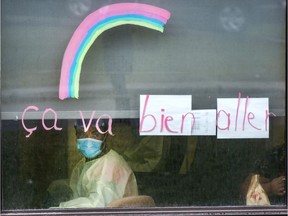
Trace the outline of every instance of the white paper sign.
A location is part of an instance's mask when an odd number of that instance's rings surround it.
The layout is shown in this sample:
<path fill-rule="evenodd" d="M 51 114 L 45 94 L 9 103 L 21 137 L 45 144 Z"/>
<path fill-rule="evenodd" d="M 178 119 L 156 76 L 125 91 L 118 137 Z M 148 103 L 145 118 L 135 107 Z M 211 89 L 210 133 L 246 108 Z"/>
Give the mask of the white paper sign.
<path fill-rule="evenodd" d="M 217 99 L 217 138 L 269 138 L 269 102 L 268 98 L 239 98 L 232 98 Z"/>
<path fill-rule="evenodd" d="M 192 110 L 195 116 L 195 124 L 193 128 L 192 135 L 197 135 L 201 136 L 206 135 L 216 135 L 216 110 Z"/>
<path fill-rule="evenodd" d="M 216 110 L 192 110 L 192 95 L 140 95 L 140 116 L 139 129 L 140 135 L 160 135 L 165 136 L 194 135 L 216 135 Z"/>
<path fill-rule="evenodd" d="M 185 127 L 182 127 L 182 114 L 186 114 L 187 112 L 191 111 L 192 103 L 192 96 L 190 95 L 140 95 L 140 122 L 139 129 L 140 135 L 186 135 L 191 134 L 191 129 L 192 123 L 186 119 L 185 122 Z"/>

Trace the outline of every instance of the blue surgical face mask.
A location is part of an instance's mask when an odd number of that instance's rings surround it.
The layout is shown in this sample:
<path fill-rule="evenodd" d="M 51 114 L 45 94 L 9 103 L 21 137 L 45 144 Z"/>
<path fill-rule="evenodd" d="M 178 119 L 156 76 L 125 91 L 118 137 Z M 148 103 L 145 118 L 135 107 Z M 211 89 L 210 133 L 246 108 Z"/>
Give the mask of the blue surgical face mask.
<path fill-rule="evenodd" d="M 86 158 L 91 159 L 96 157 L 101 154 L 102 150 L 101 148 L 102 146 L 103 141 L 91 138 L 80 138 L 82 139 L 77 139 L 77 147 L 78 149 Z"/>

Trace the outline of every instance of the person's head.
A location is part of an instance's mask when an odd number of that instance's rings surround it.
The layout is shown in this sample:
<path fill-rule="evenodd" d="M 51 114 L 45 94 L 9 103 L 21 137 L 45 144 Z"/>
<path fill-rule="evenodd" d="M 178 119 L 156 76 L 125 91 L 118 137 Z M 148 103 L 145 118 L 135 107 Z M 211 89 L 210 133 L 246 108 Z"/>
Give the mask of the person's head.
<path fill-rule="evenodd" d="M 80 152 L 88 159 L 92 159 L 96 158 L 104 154 L 106 148 L 105 141 L 107 134 L 108 133 L 102 133 L 107 130 L 108 125 L 107 120 L 103 120 L 101 119 L 92 121 L 89 128 L 88 127 L 89 121 L 85 119 L 84 123 L 81 118 L 80 120 L 77 120 L 75 126 L 77 142 L 77 147 Z"/>

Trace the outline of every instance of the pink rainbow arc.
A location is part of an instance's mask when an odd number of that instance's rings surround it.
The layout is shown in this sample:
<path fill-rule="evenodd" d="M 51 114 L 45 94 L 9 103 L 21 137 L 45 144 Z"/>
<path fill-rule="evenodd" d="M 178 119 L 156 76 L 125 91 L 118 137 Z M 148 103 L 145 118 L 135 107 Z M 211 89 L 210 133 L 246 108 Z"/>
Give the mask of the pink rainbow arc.
<path fill-rule="evenodd" d="M 87 52 L 93 43 L 100 34 L 109 29 L 118 26 L 126 24 L 138 25 L 158 31 L 163 32 L 165 24 L 170 17 L 170 12 L 164 9 L 147 4 L 131 3 L 119 3 L 105 6 L 88 15 L 79 25 L 72 36 L 66 48 L 62 62 L 61 73 L 59 88 L 59 97 L 62 101 L 67 98 L 79 98 L 79 84 L 82 62 Z"/>

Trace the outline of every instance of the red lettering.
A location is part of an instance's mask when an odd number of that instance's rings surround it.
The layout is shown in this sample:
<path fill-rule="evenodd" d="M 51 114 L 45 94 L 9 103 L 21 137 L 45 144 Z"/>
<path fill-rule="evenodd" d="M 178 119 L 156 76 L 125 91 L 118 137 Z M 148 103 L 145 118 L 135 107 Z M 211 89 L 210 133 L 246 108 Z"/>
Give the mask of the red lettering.
<path fill-rule="evenodd" d="M 191 129 L 191 135 L 195 124 L 195 117 L 193 113 L 191 112 L 189 112 L 184 115 L 182 115 L 181 130 L 180 128 L 181 133 L 183 133 L 184 123 L 184 121 L 187 115 L 189 114 L 193 115 L 192 116 L 191 124 L 192 122 Z"/>
<path fill-rule="evenodd" d="M 230 113 L 227 113 L 227 112 L 223 110 L 219 110 L 217 114 L 216 125 L 217 123 L 217 128 L 220 130 L 229 130 L 230 128 L 230 122 L 231 124 L 230 117 Z M 224 128 L 220 128 L 218 123 L 219 121 L 220 115 L 222 111 L 227 117 L 227 126 Z"/>
<path fill-rule="evenodd" d="M 254 113 L 250 112 L 248 114 L 248 123 L 254 128 L 258 130 L 260 130 L 262 129 L 258 128 L 251 123 L 250 120 L 254 119 L 255 117 Z"/>
<path fill-rule="evenodd" d="M 176 131 L 171 130 L 169 126 L 168 125 L 168 121 L 172 121 L 175 119 L 171 116 L 167 116 L 165 119 L 165 124 L 164 122 L 166 130 L 172 133 L 179 133 Z"/>
<path fill-rule="evenodd" d="M 172 121 L 175 119 L 171 116 L 167 116 L 166 118 L 164 114 L 161 114 L 161 121 L 160 132 L 163 132 L 164 128 L 169 132 L 173 133 L 177 133 L 177 131 L 175 131 L 171 130 L 169 126 L 168 125 L 168 121 Z M 165 112 L 165 109 L 161 109 L 161 112 Z"/>
<path fill-rule="evenodd" d="M 94 117 L 95 111 L 93 111 L 91 115 L 87 126 L 86 125 L 83 115 L 81 111 L 79 111 L 82 121 L 84 129 L 84 132 L 87 132 L 91 125 L 92 121 Z"/>
<path fill-rule="evenodd" d="M 245 106 L 244 115 L 242 125 L 242 129 L 244 132 L 246 118 L 246 114 L 247 110 L 249 97 L 248 96 L 246 97 Z"/>
<path fill-rule="evenodd" d="M 34 106 L 29 106 L 23 111 L 22 118 L 22 125 L 24 129 L 28 132 L 30 133 L 27 135 L 26 136 L 27 138 L 31 136 L 33 132 L 33 131 L 37 130 L 37 126 L 33 128 L 27 128 L 25 124 L 24 119 L 25 115 L 28 110 L 34 110 L 38 111 L 39 109 L 38 107 Z"/>
<path fill-rule="evenodd" d="M 57 127 L 57 123 L 58 117 L 56 111 L 51 108 L 46 108 L 48 109 L 45 109 L 42 115 L 42 125 L 44 129 L 48 131 L 54 129 L 59 131 L 63 129 L 59 127 Z M 108 133 L 113 136 L 114 135 L 112 132 L 112 117 L 107 114 L 103 114 L 97 119 L 96 124 L 95 126 L 98 131 L 102 134 Z M 34 131 L 37 130 L 37 126 L 33 128 L 28 128 L 25 123 L 24 119 L 26 114 L 29 110 L 33 110 L 37 111 L 40 109 L 36 106 L 29 106 L 23 111 L 22 118 L 22 125 L 25 130 L 30 133 L 27 135 L 26 136 L 27 138 L 31 136 Z M 87 132 L 92 122 L 95 112 L 94 110 L 91 115 L 87 126 L 86 124 L 83 115 L 81 111 L 79 111 L 83 124 L 85 132 Z M 45 117 L 48 113 L 52 113 L 54 116 L 54 121 L 53 126 L 49 127 L 46 125 L 45 121 Z M 106 131 L 102 131 L 98 125 L 101 118 L 105 118 L 106 120 L 108 117 L 108 128 Z"/>
<path fill-rule="evenodd" d="M 63 129 L 62 128 L 58 128 L 57 125 L 57 114 L 53 109 L 49 108 L 45 109 L 45 110 L 42 115 L 42 124 L 45 130 L 50 130 L 54 128 L 54 129 L 59 131 Z M 47 112 L 52 112 L 54 115 L 54 125 L 52 127 L 48 128 L 45 123 L 45 117 L 46 113 L 49 113 Z"/>
<path fill-rule="evenodd" d="M 99 133 L 104 134 L 108 132 L 110 135 L 114 136 L 113 132 L 112 131 L 112 117 L 107 114 L 104 114 L 100 116 L 97 120 L 95 124 L 95 126 Z M 102 118 L 107 119 L 103 117 L 106 117 L 104 116 L 108 117 L 108 127 L 106 131 L 102 131 L 99 126 L 99 123 L 100 119 L 104 119 Z"/>
<path fill-rule="evenodd" d="M 161 125 L 160 130 L 162 133 L 163 130 L 163 126 L 166 124 L 164 123 L 165 115 L 163 114 L 161 114 Z M 164 112 L 165 110 L 166 109 L 161 109 L 161 112 Z"/>
<path fill-rule="evenodd" d="M 264 111 L 266 112 L 265 125 L 265 129 L 267 132 L 268 124 L 269 116 L 272 115 L 275 117 L 277 116 L 275 114 L 271 112 L 270 114 L 268 111 L 269 110 Z"/>
<path fill-rule="evenodd" d="M 144 107 L 141 119 L 140 118 L 140 123 L 139 132 L 149 132 L 153 131 L 156 127 L 157 123 L 156 118 L 151 114 L 146 114 L 146 109 L 148 104 L 149 96 L 150 95 L 146 95 L 145 104 L 144 102 Z M 151 129 L 143 131 L 142 129 L 144 121 L 147 117 L 151 117 L 153 119 L 154 123 L 154 125 Z"/>

